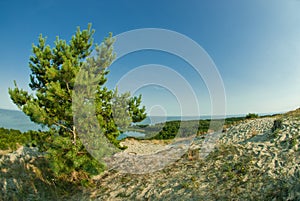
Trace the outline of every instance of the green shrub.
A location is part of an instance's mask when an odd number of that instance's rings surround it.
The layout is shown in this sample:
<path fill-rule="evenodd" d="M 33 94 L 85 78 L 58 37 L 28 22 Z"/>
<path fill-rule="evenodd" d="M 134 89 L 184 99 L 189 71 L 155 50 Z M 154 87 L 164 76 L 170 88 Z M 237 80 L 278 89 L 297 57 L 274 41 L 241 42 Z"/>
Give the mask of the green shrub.
<path fill-rule="evenodd" d="M 11 150 L 13 151 L 17 149 L 18 147 L 27 143 L 30 141 L 30 137 L 28 133 L 22 133 L 21 131 L 13 129 L 10 129 L 0 128 L 0 149 L 3 150 Z"/>
<path fill-rule="evenodd" d="M 211 120 L 210 119 L 206 119 L 204 120 L 199 120 L 175 121 L 171 121 L 167 122 L 149 126 L 144 125 L 142 126 L 133 126 L 133 128 L 137 128 L 142 129 L 146 136 L 149 136 L 148 139 L 157 139 L 161 140 L 174 139 L 176 136 L 181 137 L 187 137 L 196 134 L 203 134 L 207 132 L 210 127 Z M 229 117 L 231 118 L 226 118 L 224 123 L 229 126 L 237 122 L 241 121 L 245 119 L 245 117 Z"/>
<path fill-rule="evenodd" d="M 174 139 L 176 136 L 178 132 L 180 125 L 180 121 L 169 121 L 171 122 L 166 122 L 165 125 L 159 133 L 152 138 L 153 139 L 160 139 L 158 140 L 167 139 Z"/>
<path fill-rule="evenodd" d="M 276 132 L 274 131 L 278 130 L 282 129 L 283 125 L 282 124 L 282 120 L 281 119 L 277 119 L 275 120 L 274 121 L 272 129 L 271 127 L 272 132 Z"/>
<path fill-rule="evenodd" d="M 272 134 L 273 137 L 276 138 L 279 136 L 280 130 L 281 129 L 277 129 L 273 131 Z"/>
<path fill-rule="evenodd" d="M 246 119 L 251 119 L 260 117 L 258 116 L 260 115 L 253 113 L 249 113 L 246 115 Z"/>
<path fill-rule="evenodd" d="M 297 145 L 297 139 L 295 138 L 291 138 L 290 141 L 291 147 L 293 147 Z"/>

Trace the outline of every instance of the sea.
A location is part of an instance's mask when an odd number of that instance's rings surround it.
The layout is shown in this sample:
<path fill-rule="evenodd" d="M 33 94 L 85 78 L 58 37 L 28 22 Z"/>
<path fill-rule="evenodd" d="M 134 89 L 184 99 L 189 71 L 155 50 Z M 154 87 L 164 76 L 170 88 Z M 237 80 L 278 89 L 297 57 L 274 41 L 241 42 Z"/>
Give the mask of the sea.
<path fill-rule="evenodd" d="M 31 130 L 44 130 L 46 129 L 32 122 L 29 117 L 25 115 L 22 111 L 14 110 L 0 109 L 0 127 L 1 127 L 9 129 L 15 129 L 24 132 Z M 190 120 L 209 119 L 213 118 L 212 117 L 208 115 L 205 115 L 201 116 L 149 116 L 144 119 L 144 120 L 136 124 L 145 125 L 152 125 L 169 121 L 182 120 L 180 121 Z M 132 136 L 141 137 L 142 134 L 137 132 L 129 132 L 124 134 L 123 134 L 121 138 L 123 138 L 127 136 Z M 244 114 L 240 114 L 242 115 L 228 115 L 225 117 L 241 117 L 246 115 Z"/>
<path fill-rule="evenodd" d="M 14 129 L 19 130 L 23 132 L 25 132 L 29 130 L 43 130 L 44 128 L 32 122 L 29 117 L 24 114 L 23 112 L 16 110 L 12 110 L 0 109 L 0 127 L 1 127 L 9 129 Z"/>
<path fill-rule="evenodd" d="M 28 116 L 26 116 L 23 112 L 18 110 L 14 110 L 0 109 L 0 127 L 19 130 L 23 132 L 30 130 L 39 130 L 43 129 L 42 127 L 32 122 Z M 206 116 L 165 116 L 149 116 L 147 117 L 142 121 L 136 124 L 147 125 L 152 125 L 160 123 L 163 123 L 167 121 L 182 120 L 194 120 L 205 119 L 209 119 L 212 117 L 210 116 L 205 115 Z"/>

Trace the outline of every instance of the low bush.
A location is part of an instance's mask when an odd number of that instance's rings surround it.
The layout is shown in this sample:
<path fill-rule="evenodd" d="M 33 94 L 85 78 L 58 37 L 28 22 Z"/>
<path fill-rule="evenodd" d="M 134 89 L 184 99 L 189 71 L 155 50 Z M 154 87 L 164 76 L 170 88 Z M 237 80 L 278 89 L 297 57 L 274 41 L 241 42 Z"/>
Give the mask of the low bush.
<path fill-rule="evenodd" d="M 258 115 L 258 114 L 253 113 L 249 113 L 246 115 L 246 119 L 251 119 L 260 117 Z"/>
<path fill-rule="evenodd" d="M 17 149 L 20 146 L 29 142 L 30 140 L 30 135 L 27 133 L 22 133 L 21 131 L 12 129 L 0 128 L 0 149 L 3 150 L 9 150 L 13 151 Z"/>
<path fill-rule="evenodd" d="M 207 133 L 207 132 L 211 125 L 211 121 L 210 119 L 207 119 L 203 120 L 196 120 L 178 121 L 180 120 L 175 121 L 171 121 L 163 123 L 161 123 L 149 126 L 137 127 L 138 128 L 143 130 L 147 137 L 147 139 L 153 139 L 164 140 L 173 139 L 176 137 L 187 137 L 191 136 L 195 134 L 199 134 L 198 135 Z M 229 117 L 231 118 L 226 118 L 224 122 L 220 121 L 220 123 L 223 123 L 228 126 L 232 125 L 245 119 L 245 117 Z"/>
<path fill-rule="evenodd" d="M 274 121 L 272 129 L 271 127 L 272 132 L 273 132 L 279 129 L 279 130 L 282 129 L 283 125 L 282 124 L 282 120 L 281 119 L 277 119 L 275 120 Z"/>

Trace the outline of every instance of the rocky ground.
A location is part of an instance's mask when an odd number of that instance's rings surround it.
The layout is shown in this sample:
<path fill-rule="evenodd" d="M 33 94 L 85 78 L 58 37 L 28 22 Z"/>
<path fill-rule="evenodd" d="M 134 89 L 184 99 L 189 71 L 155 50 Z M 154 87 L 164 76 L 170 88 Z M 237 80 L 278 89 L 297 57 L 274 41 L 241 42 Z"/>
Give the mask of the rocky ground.
<path fill-rule="evenodd" d="M 213 133 L 196 137 L 191 144 L 189 140 L 166 144 L 159 141 L 139 141 L 131 139 L 125 140 L 122 144 L 129 147 L 125 151 L 117 154 L 113 157 L 106 159 L 109 170 L 94 178 L 95 186 L 74 194 L 69 200 L 208 200 L 300 200 L 300 152 L 299 148 L 300 134 L 300 119 L 292 117 L 280 117 L 284 119 L 282 128 L 273 132 L 271 130 L 275 118 L 262 118 L 247 120 L 229 128 L 225 133 Z M 36 150 L 24 147 L 13 153 L 0 155 L 0 178 L 0 197 L 4 200 L 13 200 L 12 192 L 23 190 L 24 194 L 33 193 L 33 200 L 43 200 L 40 198 L 47 198 L 47 200 L 61 200 L 55 195 L 55 191 L 49 191 L 47 195 L 41 195 L 38 191 L 34 196 L 34 190 L 39 191 L 39 184 L 44 177 L 38 170 L 33 162 L 40 156 Z M 18 173 L 11 171 L 12 165 Z"/>
<path fill-rule="evenodd" d="M 13 152 L 5 154 L 3 153 L 0 154 L 0 200 L 19 200 L 22 196 L 22 195 L 26 196 L 27 200 L 35 200 L 41 197 L 38 191 L 39 187 L 43 186 L 43 174 L 38 167 L 35 160 L 42 156 L 42 154 L 38 152 L 36 148 L 22 147 Z M 51 195 L 48 196 L 51 197 Z"/>
<path fill-rule="evenodd" d="M 230 128 L 217 139 L 213 150 L 208 154 L 202 154 L 203 148 L 207 142 L 207 138 L 203 137 L 196 138 L 189 150 L 179 159 L 175 162 L 171 163 L 166 167 L 158 171 L 141 174 L 134 174 L 127 170 L 127 173 L 117 170 L 111 169 L 95 179 L 97 186 L 89 195 L 86 199 L 104 200 L 300 200 L 300 154 L 299 150 L 300 130 L 300 120 L 284 118 L 282 130 L 274 132 L 270 132 L 273 125 L 274 118 L 264 118 L 262 119 L 248 120 Z M 134 153 L 135 158 L 148 153 L 141 153 L 141 147 L 146 145 L 136 146 L 137 141 L 131 140 L 125 143 L 127 146 L 134 145 L 127 154 L 127 156 Z M 161 152 L 161 145 L 152 149 L 150 155 L 154 155 Z M 145 168 L 145 164 L 130 164 L 136 166 L 131 168 L 140 173 L 137 168 Z M 148 166 L 155 168 L 156 164 L 148 163 Z M 172 150 L 169 146 L 164 151 Z M 119 161 L 127 164 L 128 160 Z M 125 152 L 122 157 L 126 156 Z"/>

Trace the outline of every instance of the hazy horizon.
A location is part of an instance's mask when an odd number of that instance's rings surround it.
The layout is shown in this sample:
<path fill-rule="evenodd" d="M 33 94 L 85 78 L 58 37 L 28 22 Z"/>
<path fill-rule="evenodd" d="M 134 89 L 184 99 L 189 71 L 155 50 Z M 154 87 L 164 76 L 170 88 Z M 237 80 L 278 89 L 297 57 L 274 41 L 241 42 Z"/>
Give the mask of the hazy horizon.
<path fill-rule="evenodd" d="M 293 111 L 292 110 L 289 110 L 285 111 L 276 112 L 262 113 L 256 113 L 254 114 L 262 115 L 266 115 L 279 114 L 284 113 L 289 111 Z M 248 113 L 236 114 L 227 114 L 224 116 L 244 116 L 250 113 L 254 113 L 252 112 L 246 112 Z M 199 115 L 190 116 L 188 115 L 183 116 L 177 115 L 167 115 L 167 117 L 199 117 Z M 19 112 L 23 113 L 23 111 L 18 109 L 10 109 L 0 108 L 0 110 L 6 110 L 15 112 Z M 207 117 L 212 115 L 209 114 L 204 114 L 200 115 L 200 117 Z M 151 115 L 152 118 L 153 117 L 164 117 L 166 116 L 155 115 Z M 147 117 L 149 117 L 150 115 L 147 114 Z M 214 116 L 218 116 L 220 115 L 216 115 Z M 295 109 L 297 109 L 296 107 Z"/>

